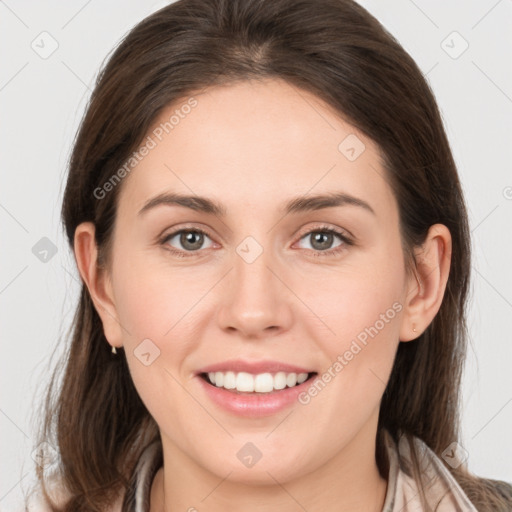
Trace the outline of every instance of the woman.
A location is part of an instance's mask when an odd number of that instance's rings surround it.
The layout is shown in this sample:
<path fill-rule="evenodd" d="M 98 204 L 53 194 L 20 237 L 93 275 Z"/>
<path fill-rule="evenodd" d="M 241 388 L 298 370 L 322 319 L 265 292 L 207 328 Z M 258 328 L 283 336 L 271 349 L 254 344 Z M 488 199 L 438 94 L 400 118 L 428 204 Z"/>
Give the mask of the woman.
<path fill-rule="evenodd" d="M 57 396 L 49 389 L 41 438 L 61 454 L 54 475 L 38 472 L 49 510 L 194 511 L 256 510 L 475 511 L 511 510 L 512 486 L 470 475 L 465 465 L 465 451 L 459 440 L 459 389 L 466 342 L 466 297 L 469 283 L 470 245 L 467 216 L 458 176 L 435 100 L 416 63 L 369 13 L 350 0 L 180 0 L 142 21 L 124 39 L 102 71 L 75 142 L 61 215 L 83 282 L 65 374 Z"/>

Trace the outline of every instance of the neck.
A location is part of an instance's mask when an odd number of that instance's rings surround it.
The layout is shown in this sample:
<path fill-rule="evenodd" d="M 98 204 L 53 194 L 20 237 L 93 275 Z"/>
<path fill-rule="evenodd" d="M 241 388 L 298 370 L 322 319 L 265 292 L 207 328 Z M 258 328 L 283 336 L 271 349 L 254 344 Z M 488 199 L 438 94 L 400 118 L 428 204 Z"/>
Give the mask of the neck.
<path fill-rule="evenodd" d="M 200 511 L 217 512 L 227 512 L 243 510 L 247 512 L 260 512 L 278 509 L 282 512 L 296 512 L 300 508 L 307 510 L 366 512 L 382 512 L 388 481 L 380 476 L 375 459 L 375 444 L 376 422 L 370 422 L 374 428 L 362 430 L 340 451 L 320 467 L 295 479 L 279 481 L 268 472 L 267 484 L 252 485 L 230 480 L 228 470 L 225 475 L 216 475 L 198 464 L 162 435 L 164 465 L 157 473 L 152 485 L 150 512 Z"/>

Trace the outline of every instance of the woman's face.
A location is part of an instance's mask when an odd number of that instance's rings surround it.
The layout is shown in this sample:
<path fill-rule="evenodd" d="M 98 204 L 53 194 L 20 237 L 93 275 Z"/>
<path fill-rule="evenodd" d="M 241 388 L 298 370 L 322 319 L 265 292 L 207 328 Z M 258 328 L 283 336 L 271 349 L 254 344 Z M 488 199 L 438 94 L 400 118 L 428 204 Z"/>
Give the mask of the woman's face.
<path fill-rule="evenodd" d="M 408 288 L 400 237 L 397 203 L 385 178 L 377 147 L 314 96 L 277 79 L 211 88 L 166 109 L 149 132 L 140 159 L 122 183 L 114 234 L 112 274 L 108 283 L 119 324 L 119 344 L 123 344 L 133 381 L 144 403 L 160 427 L 165 457 L 235 481 L 269 482 L 269 474 L 282 483 L 344 458 L 348 472 L 363 454 L 373 453 L 379 406 L 391 369 L 400 337 Z M 189 207 L 168 201 L 144 209 L 150 200 L 163 194 L 190 196 Z M 293 388 L 293 373 L 317 374 Z M 204 372 L 224 381 L 222 387 L 206 382 Z M 225 390 L 224 385 L 248 390 L 255 384 L 260 391 Z M 343 193 L 353 199 L 325 201 Z M 219 211 L 209 208 L 211 202 L 219 206 Z"/>

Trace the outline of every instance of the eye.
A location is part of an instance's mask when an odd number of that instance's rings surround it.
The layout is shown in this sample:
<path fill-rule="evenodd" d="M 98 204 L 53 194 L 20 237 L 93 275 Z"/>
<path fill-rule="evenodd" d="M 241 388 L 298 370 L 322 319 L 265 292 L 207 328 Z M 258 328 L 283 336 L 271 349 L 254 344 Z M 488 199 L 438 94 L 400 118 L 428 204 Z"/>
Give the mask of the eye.
<path fill-rule="evenodd" d="M 197 252 L 201 249 L 204 249 L 203 245 L 205 241 L 205 237 L 210 238 L 206 232 L 197 228 L 192 229 L 182 229 L 166 235 L 164 237 L 160 242 L 161 244 L 172 247 L 169 250 L 179 256 L 185 257 L 189 256 L 186 252 L 193 253 Z M 171 243 L 175 238 L 175 243 L 182 245 L 180 247 L 175 248 Z M 191 257 L 194 254 L 190 254 Z"/>
<path fill-rule="evenodd" d="M 201 249 L 211 248 L 214 244 L 207 232 L 197 228 L 182 228 L 164 236 L 158 243 L 165 246 L 168 251 L 179 257 L 189 257 L 197 255 Z M 310 246 L 305 248 L 311 250 L 312 256 L 330 256 L 335 255 L 344 250 L 349 246 L 354 244 L 350 237 L 343 232 L 333 228 L 325 226 L 321 226 L 304 234 L 300 237 L 300 241 L 304 240 L 311 239 Z M 207 238 L 211 241 L 210 245 L 206 247 L 203 246 Z M 339 239 L 339 243 L 333 247 L 332 243 Z"/>
<path fill-rule="evenodd" d="M 348 246 L 353 245 L 352 240 L 342 232 L 330 227 L 322 227 L 311 230 L 301 237 L 300 241 L 310 239 L 309 247 L 306 248 L 313 250 L 313 256 L 324 256 L 336 254 L 344 250 Z M 333 247 L 332 245 L 337 237 L 340 242 Z"/>

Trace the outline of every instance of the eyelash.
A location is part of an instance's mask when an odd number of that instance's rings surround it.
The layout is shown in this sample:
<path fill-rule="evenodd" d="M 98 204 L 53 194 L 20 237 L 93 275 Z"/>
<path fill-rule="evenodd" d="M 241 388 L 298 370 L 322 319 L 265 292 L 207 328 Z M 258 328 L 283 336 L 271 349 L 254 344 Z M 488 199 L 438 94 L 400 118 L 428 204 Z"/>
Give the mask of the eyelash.
<path fill-rule="evenodd" d="M 301 235 L 299 239 L 300 240 L 314 233 L 326 233 L 333 234 L 339 237 L 343 243 L 333 249 L 323 251 L 315 250 L 311 250 L 314 257 L 334 256 L 346 249 L 346 246 L 350 246 L 354 245 L 354 241 L 342 232 L 330 227 L 324 226 L 320 226 Z M 190 232 L 202 234 L 211 238 L 208 232 L 198 228 L 182 228 L 166 235 L 158 241 L 161 245 L 165 245 L 168 241 L 178 234 L 185 232 Z M 166 249 L 167 250 L 177 257 L 183 257 L 183 258 L 195 256 L 199 251 L 184 251 L 178 250 L 168 245 Z"/>

